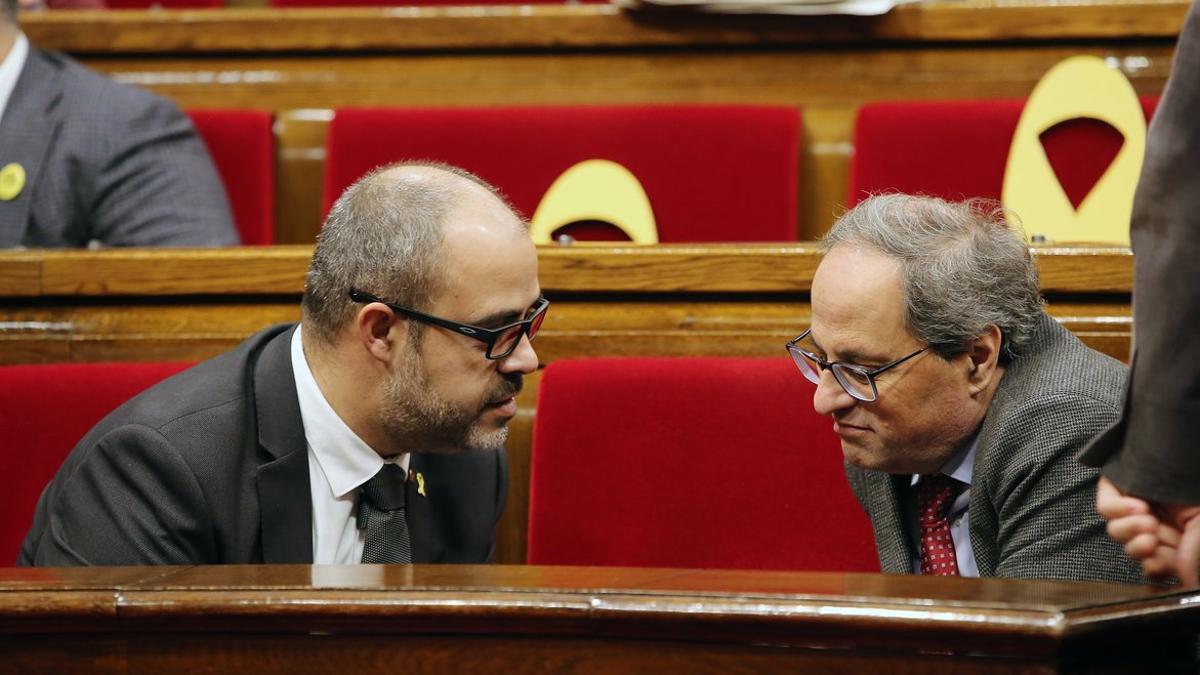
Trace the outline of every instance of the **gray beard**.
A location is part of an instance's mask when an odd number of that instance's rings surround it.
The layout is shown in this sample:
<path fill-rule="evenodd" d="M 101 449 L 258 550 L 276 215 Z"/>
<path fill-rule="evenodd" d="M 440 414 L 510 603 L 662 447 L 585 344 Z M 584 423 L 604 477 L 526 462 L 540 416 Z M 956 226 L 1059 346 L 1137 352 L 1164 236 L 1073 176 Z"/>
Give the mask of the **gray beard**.
<path fill-rule="evenodd" d="M 449 402 L 437 396 L 428 385 L 428 381 L 422 365 L 415 358 L 410 368 L 395 377 L 389 378 L 383 384 L 381 422 L 391 436 L 405 440 L 410 452 L 445 452 L 498 450 L 504 447 L 508 434 L 507 425 L 490 430 L 480 425 L 483 406 L 470 411 L 457 408 Z"/>

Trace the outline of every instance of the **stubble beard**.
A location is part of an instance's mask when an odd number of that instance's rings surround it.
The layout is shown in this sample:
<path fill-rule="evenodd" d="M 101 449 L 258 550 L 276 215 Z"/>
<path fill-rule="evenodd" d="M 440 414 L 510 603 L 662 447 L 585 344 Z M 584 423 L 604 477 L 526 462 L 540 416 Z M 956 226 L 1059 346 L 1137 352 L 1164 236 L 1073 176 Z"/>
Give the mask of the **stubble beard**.
<path fill-rule="evenodd" d="M 494 429 L 483 428 L 481 417 L 485 409 L 482 403 L 473 410 L 463 410 L 437 395 L 431 388 L 422 362 L 419 357 L 410 360 L 405 371 L 383 382 L 381 422 L 393 437 L 403 439 L 413 452 L 452 453 L 462 451 L 489 451 L 503 449 L 508 435 L 507 420 Z M 518 375 L 515 384 L 506 382 L 498 392 L 489 392 L 488 401 L 514 388 L 518 392 L 522 386 Z"/>

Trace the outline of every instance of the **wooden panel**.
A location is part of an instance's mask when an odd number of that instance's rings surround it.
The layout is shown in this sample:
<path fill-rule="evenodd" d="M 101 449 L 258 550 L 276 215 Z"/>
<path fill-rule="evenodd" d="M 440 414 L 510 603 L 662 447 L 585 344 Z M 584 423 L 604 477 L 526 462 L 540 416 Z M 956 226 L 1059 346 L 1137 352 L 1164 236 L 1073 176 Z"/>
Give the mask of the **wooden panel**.
<path fill-rule="evenodd" d="M 18 251 L 8 251 L 0 271 L 0 297 L 36 296 L 42 293 L 41 283 L 42 271 L 42 255 L 38 253 Z"/>
<path fill-rule="evenodd" d="M 326 109 L 281 110 L 276 116 L 275 126 L 277 146 L 276 200 L 279 226 L 276 238 L 278 244 L 313 244 L 320 229 L 326 133 L 333 112 Z"/>
<path fill-rule="evenodd" d="M 914 42 L 1103 39 L 1141 37 L 1169 38 L 1178 34 L 1188 6 L 1183 0 L 1141 2 L 1083 1 L 1067 5 L 1016 0 L 973 1 L 969 2 L 929 2 L 901 6 L 883 17 L 776 17 L 710 16 L 682 13 L 627 13 L 612 5 L 514 7 L 307 9 L 282 10 L 243 8 L 220 11 L 88 13 L 59 11 L 22 17 L 22 27 L 34 42 L 46 48 L 83 53 L 228 52 L 312 52 L 381 50 L 548 49 L 687 46 L 744 46 L 854 43 L 881 41 Z"/>
<path fill-rule="evenodd" d="M 871 672 L 879 666 L 878 656 L 849 652 L 803 652 L 765 649 L 761 647 L 704 643 L 678 642 L 665 649 L 660 642 L 635 639 L 591 638 L 536 639 L 516 637 L 473 636 L 469 638 L 415 635 L 388 636 L 389 647 L 397 654 L 403 654 L 403 673 L 416 675 L 453 673 L 521 673 L 527 675 L 559 673 L 599 674 L 624 673 L 647 675 L 681 672 L 698 675 L 829 673 Z M 290 675 L 298 662 L 311 672 L 394 672 L 393 654 L 380 654 L 378 635 L 337 637 L 285 636 L 238 637 L 216 641 L 206 636 L 186 636 L 136 646 L 130 660 L 147 673 L 187 672 L 194 666 L 195 654 L 201 653 L 210 672 L 252 672 L 264 674 Z M 1037 671 L 1037 664 L 1027 660 L 915 656 L 903 660 L 914 672 L 977 675 L 1022 672 L 1055 672 L 1051 666 Z"/>
<path fill-rule="evenodd" d="M 42 252 L 42 294 L 65 296 L 118 296 L 137 295 L 154 296 L 186 294 L 258 295 L 276 293 L 294 293 L 303 287 L 303 280 L 312 251 L 311 247 L 274 246 L 270 247 L 240 247 L 220 249 L 126 249 L 90 252 L 66 250 Z"/>
<path fill-rule="evenodd" d="M 34 268 L 40 275 L 36 295 L 47 297 L 187 296 L 212 294 L 227 296 L 300 295 L 312 248 L 300 245 L 214 249 L 145 249 L 0 251 L 0 279 L 10 267 L 32 280 Z M 783 245 L 763 244 L 673 245 L 640 246 L 583 244 L 539 247 L 539 275 L 543 289 L 551 293 L 587 293 L 758 294 L 807 292 L 821 254 L 811 242 Z M 1050 246 L 1033 248 L 1044 294 L 1118 294 L 1127 298 L 1132 286 L 1132 253 L 1125 247 L 1093 246 Z M 33 296 L 35 291 L 22 289 L 17 295 Z"/>
<path fill-rule="evenodd" d="M 24 616 L 29 622 L 0 622 L 0 671 L 45 672 L 80 666 L 82 654 L 103 670 L 158 673 L 199 672 L 394 672 L 399 658 L 411 672 L 668 672 L 871 672 L 887 667 L 903 672 L 1065 672 L 1099 666 L 1156 669 L 1195 663 L 1192 643 L 1197 612 L 1196 591 L 1109 584 L 848 574 L 509 566 L 292 566 L 124 568 L 144 579 L 99 584 L 88 576 L 112 577 L 107 569 L 48 570 L 44 587 L 31 582 L 29 570 L 0 569 L 0 616 Z M 62 615 L 88 612 L 99 595 L 107 598 L 94 621 L 62 631 L 52 623 Z M 34 592 L 46 600 L 40 605 L 27 602 Z"/>
<path fill-rule="evenodd" d="M 536 397 L 540 382 L 541 370 L 526 377 L 523 390 L 517 397 L 518 413 L 509 423 L 509 435 L 506 447 L 509 463 L 509 491 L 506 509 L 497 526 L 496 562 L 503 564 L 520 564 L 525 562 L 528 524 L 530 485 L 532 436 L 536 410 Z"/>

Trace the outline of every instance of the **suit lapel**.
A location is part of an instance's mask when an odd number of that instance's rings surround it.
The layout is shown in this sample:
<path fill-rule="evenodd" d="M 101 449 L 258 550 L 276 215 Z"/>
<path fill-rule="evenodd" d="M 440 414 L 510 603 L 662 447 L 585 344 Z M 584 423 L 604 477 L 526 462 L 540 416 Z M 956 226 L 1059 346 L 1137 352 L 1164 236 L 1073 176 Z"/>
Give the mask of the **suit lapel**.
<path fill-rule="evenodd" d="M 426 462 L 423 455 L 413 454 L 410 461 L 410 467 L 415 474 L 421 474 L 425 481 L 426 495 L 419 495 L 420 483 L 415 479 L 406 484 L 406 516 L 409 528 L 413 562 L 417 564 L 439 562 L 445 559 L 445 543 L 436 526 L 432 504 L 428 496 L 429 491 L 437 489 L 436 483 L 431 481 L 431 477 L 425 474 Z"/>
<path fill-rule="evenodd" d="M 892 574 L 912 574 L 912 550 L 903 520 L 903 510 L 900 498 L 902 481 L 912 480 L 910 475 L 893 475 L 880 472 L 870 472 L 870 479 L 872 483 L 872 519 L 875 524 L 875 537 L 882 572 Z"/>
<path fill-rule="evenodd" d="M 22 244 L 29 222 L 32 197 L 48 147 L 59 132 L 62 122 L 58 107 L 61 97 L 60 70 L 49 63 L 45 56 L 30 46 L 25 65 L 12 93 L 0 124 L 0 167 L 18 163 L 25 171 L 25 185 L 16 197 L 8 201 L 0 201 L 0 248 L 8 248 Z"/>
<path fill-rule="evenodd" d="M 259 444 L 270 459 L 259 467 L 257 476 L 263 563 L 312 563 L 312 508 L 307 449 L 291 363 L 290 345 L 294 332 L 292 328 L 272 339 L 263 349 L 253 370 L 253 387 Z"/>
<path fill-rule="evenodd" d="M 993 397 L 979 434 L 976 450 L 968 508 L 969 526 L 969 538 L 980 578 L 994 576 L 999 560 L 999 552 L 997 545 L 999 538 L 999 524 L 997 515 L 988 497 L 984 479 L 979 477 L 1002 475 L 1002 468 L 992 467 L 993 456 L 992 449 L 1003 440 L 1004 432 L 1003 421 L 1010 418 L 1009 408 L 1018 402 L 1010 393 L 1010 388 L 1018 384 L 1018 377 L 1013 377 L 1014 370 L 1010 369 L 1004 376 Z"/>

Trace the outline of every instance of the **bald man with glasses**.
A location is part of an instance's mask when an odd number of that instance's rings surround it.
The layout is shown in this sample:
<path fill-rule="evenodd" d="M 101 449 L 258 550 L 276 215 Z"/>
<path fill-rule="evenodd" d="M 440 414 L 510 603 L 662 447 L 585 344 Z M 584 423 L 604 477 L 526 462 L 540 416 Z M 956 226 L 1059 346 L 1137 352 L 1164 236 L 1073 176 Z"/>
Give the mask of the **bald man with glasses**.
<path fill-rule="evenodd" d="M 537 279 L 537 256 L 525 223 L 491 187 L 473 175 L 449 166 L 417 163 L 386 167 L 359 179 L 334 205 L 316 244 L 307 277 L 300 324 L 267 328 L 230 352 L 192 368 L 142 393 L 100 422 L 73 451 L 42 496 L 18 563 L 25 565 L 89 565 L 256 563 L 479 563 L 492 559 L 495 526 L 505 504 L 507 486 L 506 435 L 525 376 L 538 367 L 532 343 L 548 310 Z"/>
<path fill-rule="evenodd" d="M 1007 224 L 1001 211 L 988 205 L 895 194 L 870 197 L 840 218 L 823 242 L 825 254 L 812 283 L 812 327 L 786 345 L 802 375 L 817 385 L 812 404 L 819 413 L 829 415 L 842 446 L 849 482 L 872 522 L 882 571 L 888 573 L 1141 582 L 1138 566 L 1105 535 L 1104 524 L 1092 506 L 1098 472 L 1080 465 L 1073 456 L 1093 435 L 1119 417 L 1125 366 L 1088 348 L 1043 311 L 1035 266 L 1022 237 Z"/>

